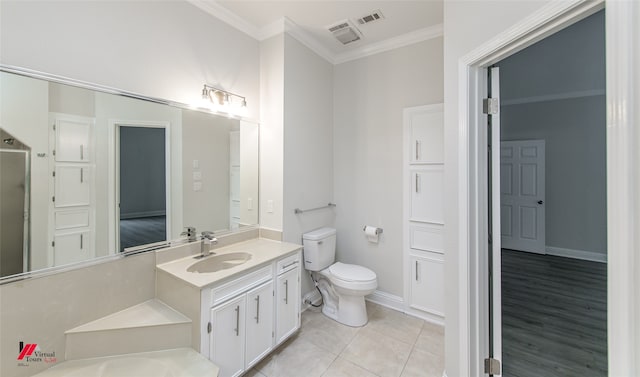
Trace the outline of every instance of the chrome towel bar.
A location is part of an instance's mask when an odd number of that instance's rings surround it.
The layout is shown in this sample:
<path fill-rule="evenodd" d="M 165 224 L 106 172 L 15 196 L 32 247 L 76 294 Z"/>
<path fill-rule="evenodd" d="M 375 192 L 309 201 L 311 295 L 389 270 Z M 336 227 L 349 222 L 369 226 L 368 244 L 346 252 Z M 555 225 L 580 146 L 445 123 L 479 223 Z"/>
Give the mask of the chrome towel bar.
<path fill-rule="evenodd" d="M 295 214 L 300 214 L 306 212 L 327 208 L 336 207 L 336 204 L 331 202 L 324 206 L 303 210 L 298 208 L 293 209 Z"/>

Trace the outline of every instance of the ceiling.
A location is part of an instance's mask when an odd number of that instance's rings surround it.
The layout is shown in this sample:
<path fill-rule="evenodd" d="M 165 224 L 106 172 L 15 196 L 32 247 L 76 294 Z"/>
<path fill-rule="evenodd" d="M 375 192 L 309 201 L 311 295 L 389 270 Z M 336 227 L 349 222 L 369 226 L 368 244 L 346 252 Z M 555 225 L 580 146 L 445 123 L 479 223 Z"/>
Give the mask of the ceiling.
<path fill-rule="evenodd" d="M 443 5 L 442 0 L 430 0 L 408 1 L 401 0 L 383 1 L 368 1 L 364 0 L 346 1 L 291 0 L 287 1 L 251 0 L 189 0 L 195 5 L 260 40 L 265 39 L 286 30 L 317 53 L 333 63 L 346 61 L 442 35 Z M 327 27 L 350 18 L 363 35 L 360 40 L 344 45 L 334 38 Z M 363 25 L 358 24 L 357 19 L 370 14 L 376 10 L 380 10 L 385 18 Z"/>

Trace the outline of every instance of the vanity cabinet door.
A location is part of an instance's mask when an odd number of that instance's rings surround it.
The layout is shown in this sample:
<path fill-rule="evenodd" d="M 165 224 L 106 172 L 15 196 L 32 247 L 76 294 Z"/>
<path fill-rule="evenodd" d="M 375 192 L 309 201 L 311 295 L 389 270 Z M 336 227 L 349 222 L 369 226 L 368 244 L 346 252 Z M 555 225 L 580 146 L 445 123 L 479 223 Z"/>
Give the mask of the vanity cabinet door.
<path fill-rule="evenodd" d="M 247 335 L 245 360 L 247 370 L 264 356 L 270 352 L 273 346 L 274 295 L 273 281 L 269 281 L 247 293 L 246 330 Z"/>
<path fill-rule="evenodd" d="M 299 315 L 300 291 L 299 274 L 300 268 L 296 267 L 278 276 L 277 280 L 276 299 L 277 318 L 276 327 L 276 344 L 280 344 L 285 339 L 299 328 L 300 319 Z"/>
<path fill-rule="evenodd" d="M 226 377 L 239 376 L 244 370 L 245 361 L 244 356 L 246 331 L 245 329 L 246 295 L 242 295 L 237 298 L 215 307 L 211 311 L 211 322 L 212 326 L 210 351 L 211 353 L 210 358 L 220 369 L 219 377 Z"/>

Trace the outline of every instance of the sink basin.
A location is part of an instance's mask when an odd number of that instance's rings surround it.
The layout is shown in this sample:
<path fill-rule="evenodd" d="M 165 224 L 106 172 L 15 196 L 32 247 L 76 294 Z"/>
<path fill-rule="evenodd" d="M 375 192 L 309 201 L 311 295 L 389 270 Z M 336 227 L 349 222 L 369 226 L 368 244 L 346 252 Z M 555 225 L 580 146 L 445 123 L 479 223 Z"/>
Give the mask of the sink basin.
<path fill-rule="evenodd" d="M 250 253 L 242 252 L 235 252 L 233 253 L 211 256 L 196 263 L 188 267 L 187 271 L 195 273 L 210 273 L 231 268 L 245 263 L 250 260 L 252 256 Z"/>

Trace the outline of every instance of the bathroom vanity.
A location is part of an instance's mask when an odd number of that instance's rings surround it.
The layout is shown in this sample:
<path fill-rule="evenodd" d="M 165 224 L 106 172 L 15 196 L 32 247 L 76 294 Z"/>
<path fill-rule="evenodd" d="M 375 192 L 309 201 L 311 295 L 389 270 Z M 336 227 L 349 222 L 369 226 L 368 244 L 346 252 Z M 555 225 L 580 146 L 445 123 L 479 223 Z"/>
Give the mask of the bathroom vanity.
<path fill-rule="evenodd" d="M 263 358 L 300 328 L 300 283 L 301 245 L 275 241 L 259 238 L 216 249 L 214 255 L 198 259 L 191 256 L 157 265 L 157 298 L 183 313 L 192 319 L 192 347 L 220 367 L 220 377 L 241 375 Z"/>

